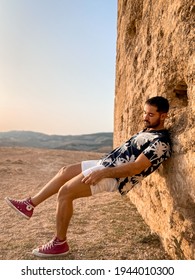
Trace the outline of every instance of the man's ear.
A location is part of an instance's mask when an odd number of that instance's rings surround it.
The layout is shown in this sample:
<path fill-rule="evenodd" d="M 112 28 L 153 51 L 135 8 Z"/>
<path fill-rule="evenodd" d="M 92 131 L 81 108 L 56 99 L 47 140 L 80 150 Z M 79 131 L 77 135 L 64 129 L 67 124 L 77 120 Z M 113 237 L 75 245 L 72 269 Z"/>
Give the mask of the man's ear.
<path fill-rule="evenodd" d="M 168 114 L 166 113 L 162 113 L 160 117 L 160 118 L 162 121 L 166 119 L 168 116 Z"/>

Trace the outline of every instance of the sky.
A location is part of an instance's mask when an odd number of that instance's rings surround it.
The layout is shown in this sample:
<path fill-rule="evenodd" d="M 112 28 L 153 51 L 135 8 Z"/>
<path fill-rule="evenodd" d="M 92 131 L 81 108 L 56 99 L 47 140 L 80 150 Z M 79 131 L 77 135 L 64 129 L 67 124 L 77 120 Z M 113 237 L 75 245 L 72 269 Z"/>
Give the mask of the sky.
<path fill-rule="evenodd" d="M 74 135 L 101 132 L 113 132 L 115 77 L 117 13 L 117 0 L 0 0 L 0 131 L 23 130 L 41 132 L 49 134 L 68 135 Z"/>

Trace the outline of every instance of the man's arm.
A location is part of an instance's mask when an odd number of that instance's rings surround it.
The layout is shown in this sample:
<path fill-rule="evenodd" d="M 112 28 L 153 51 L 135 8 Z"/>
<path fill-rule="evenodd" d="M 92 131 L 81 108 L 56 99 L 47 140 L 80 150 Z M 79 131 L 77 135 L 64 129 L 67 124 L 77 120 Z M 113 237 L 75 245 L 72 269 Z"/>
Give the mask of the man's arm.
<path fill-rule="evenodd" d="M 147 157 L 142 153 L 138 157 L 134 162 L 125 163 L 119 166 L 113 167 L 107 167 L 103 169 L 95 171 L 83 178 L 82 182 L 87 184 L 91 184 L 94 185 L 104 178 L 123 178 L 135 175 L 140 173 L 151 166 L 151 163 Z"/>

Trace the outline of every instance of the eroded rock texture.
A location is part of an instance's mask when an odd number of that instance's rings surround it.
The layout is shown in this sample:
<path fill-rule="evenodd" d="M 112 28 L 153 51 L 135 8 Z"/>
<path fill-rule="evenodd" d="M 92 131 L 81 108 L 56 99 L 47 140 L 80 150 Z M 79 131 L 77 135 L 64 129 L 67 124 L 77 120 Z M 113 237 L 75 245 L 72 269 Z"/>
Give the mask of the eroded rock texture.
<path fill-rule="evenodd" d="M 195 17 L 195 8 L 193 0 L 161 0 L 157 1 L 149 0 L 118 0 L 118 24 L 116 74 L 114 146 L 117 146 L 143 127 L 142 116 L 142 109 L 146 98 L 157 95 L 161 95 L 169 99 L 171 107 L 169 119 L 165 125 L 171 130 L 173 145 L 173 157 L 162 165 L 159 170 L 146 179 L 141 187 L 136 187 L 130 192 L 129 196 L 153 232 L 159 235 L 166 250 L 173 259 L 195 259 L 195 85 L 194 81 L 195 71 L 194 43 Z"/>

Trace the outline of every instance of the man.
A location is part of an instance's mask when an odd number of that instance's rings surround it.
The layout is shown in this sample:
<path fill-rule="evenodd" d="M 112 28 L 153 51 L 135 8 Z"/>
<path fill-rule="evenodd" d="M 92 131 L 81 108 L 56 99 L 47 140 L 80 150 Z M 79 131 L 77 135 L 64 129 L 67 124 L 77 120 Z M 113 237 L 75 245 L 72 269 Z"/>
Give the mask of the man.
<path fill-rule="evenodd" d="M 62 168 L 51 181 L 46 184 L 40 192 L 30 198 L 23 200 L 17 200 L 6 197 L 5 199 L 9 206 L 10 206 L 24 217 L 29 219 L 32 215 L 35 207 L 54 194 L 58 193 L 56 217 L 56 228 L 55 237 L 46 244 L 33 250 L 33 254 L 40 257 L 59 256 L 67 254 L 70 249 L 66 240 L 66 235 L 70 220 L 73 213 L 73 200 L 82 197 L 87 197 L 105 191 L 112 192 L 117 190 L 123 195 L 126 193 L 143 179 L 157 169 L 162 162 L 170 157 L 171 153 L 171 144 L 168 131 L 164 128 L 164 124 L 169 108 L 168 99 L 158 96 L 148 99 L 145 104 L 143 120 L 145 125 L 145 129 L 134 135 L 122 145 L 114 150 L 103 158 L 99 160 L 85 161 Z"/>

